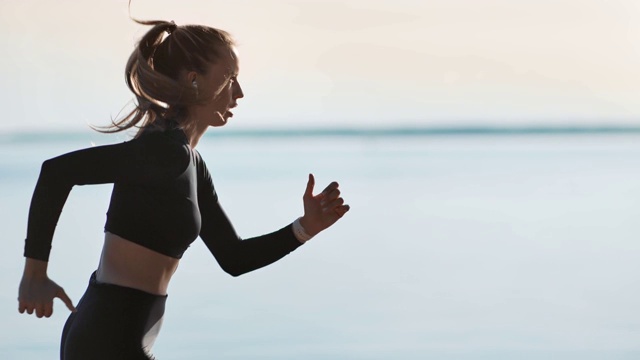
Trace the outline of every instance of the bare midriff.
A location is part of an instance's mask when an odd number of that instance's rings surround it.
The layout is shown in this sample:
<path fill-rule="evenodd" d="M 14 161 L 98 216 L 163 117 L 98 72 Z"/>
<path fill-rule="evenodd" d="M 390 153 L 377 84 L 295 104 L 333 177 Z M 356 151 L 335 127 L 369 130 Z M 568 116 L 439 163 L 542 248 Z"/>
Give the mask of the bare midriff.
<path fill-rule="evenodd" d="M 105 241 L 96 276 L 98 282 L 113 284 L 133 288 L 157 295 L 166 295 L 169 283 L 179 264 L 178 259 L 156 252 L 109 232 L 105 232 Z"/>

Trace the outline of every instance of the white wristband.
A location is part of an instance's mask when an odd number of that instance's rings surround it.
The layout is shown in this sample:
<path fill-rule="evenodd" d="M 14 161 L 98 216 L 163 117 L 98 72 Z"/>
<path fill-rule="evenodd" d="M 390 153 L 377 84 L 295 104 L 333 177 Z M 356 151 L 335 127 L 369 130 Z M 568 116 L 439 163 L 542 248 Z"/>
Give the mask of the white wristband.
<path fill-rule="evenodd" d="M 300 223 L 300 218 L 298 218 L 293 222 L 292 226 L 293 232 L 296 238 L 302 243 L 304 243 L 314 237 L 308 234 L 307 234 L 304 228 Z"/>

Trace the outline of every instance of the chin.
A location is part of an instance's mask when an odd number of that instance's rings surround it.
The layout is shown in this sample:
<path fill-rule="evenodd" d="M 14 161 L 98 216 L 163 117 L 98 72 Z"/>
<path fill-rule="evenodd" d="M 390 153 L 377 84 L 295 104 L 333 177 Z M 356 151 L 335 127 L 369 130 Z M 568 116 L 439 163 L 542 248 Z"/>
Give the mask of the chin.
<path fill-rule="evenodd" d="M 210 119 L 208 123 L 209 127 L 219 127 L 223 126 L 227 124 L 227 119 L 219 118 L 218 117 Z"/>
<path fill-rule="evenodd" d="M 215 127 L 221 127 L 227 125 L 228 120 L 226 119 L 223 120 L 219 119 L 215 119 L 211 124 L 210 126 Z"/>

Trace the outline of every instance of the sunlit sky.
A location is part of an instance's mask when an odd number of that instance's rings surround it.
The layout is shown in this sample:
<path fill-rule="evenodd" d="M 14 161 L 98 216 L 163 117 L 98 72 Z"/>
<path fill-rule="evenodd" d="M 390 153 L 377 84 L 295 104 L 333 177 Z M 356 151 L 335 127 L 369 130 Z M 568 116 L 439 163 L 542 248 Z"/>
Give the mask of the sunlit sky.
<path fill-rule="evenodd" d="M 232 120 L 231 127 L 448 125 L 489 124 L 640 124 L 640 0 L 406 0 L 300 1 L 288 0 L 183 1 L 133 0 L 130 13 L 137 18 L 174 20 L 177 24 L 200 23 L 228 30 L 238 41 L 241 60 L 240 81 L 246 94 Z M 128 17 L 127 0 L 77 1 L 1 0 L 0 5 L 0 58 L 3 129 L 86 129 L 88 123 L 103 125 L 133 98 L 124 82 L 124 65 L 135 43 L 148 28 L 134 23 Z"/>

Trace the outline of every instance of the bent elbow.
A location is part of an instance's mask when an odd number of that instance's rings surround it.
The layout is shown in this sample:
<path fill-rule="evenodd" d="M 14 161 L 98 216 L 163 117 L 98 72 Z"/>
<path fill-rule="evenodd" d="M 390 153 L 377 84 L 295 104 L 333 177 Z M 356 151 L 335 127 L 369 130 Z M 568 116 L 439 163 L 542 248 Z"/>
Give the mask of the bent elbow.
<path fill-rule="evenodd" d="M 40 177 L 43 178 L 49 178 L 56 174 L 56 168 L 55 164 L 54 159 L 48 159 L 43 162 L 40 168 Z"/>
<path fill-rule="evenodd" d="M 236 264 L 221 264 L 221 267 L 225 272 L 233 277 L 238 277 L 244 274 L 248 271 L 246 271 Z"/>
<path fill-rule="evenodd" d="M 41 167 L 38 181 L 49 185 L 52 184 L 56 184 L 72 186 L 72 184 L 68 184 L 68 182 L 61 176 L 63 171 L 58 163 L 55 158 L 54 158 L 43 161 Z"/>
<path fill-rule="evenodd" d="M 229 275 L 235 278 L 240 276 L 240 275 L 244 274 L 243 272 L 231 271 L 226 271 Z"/>

